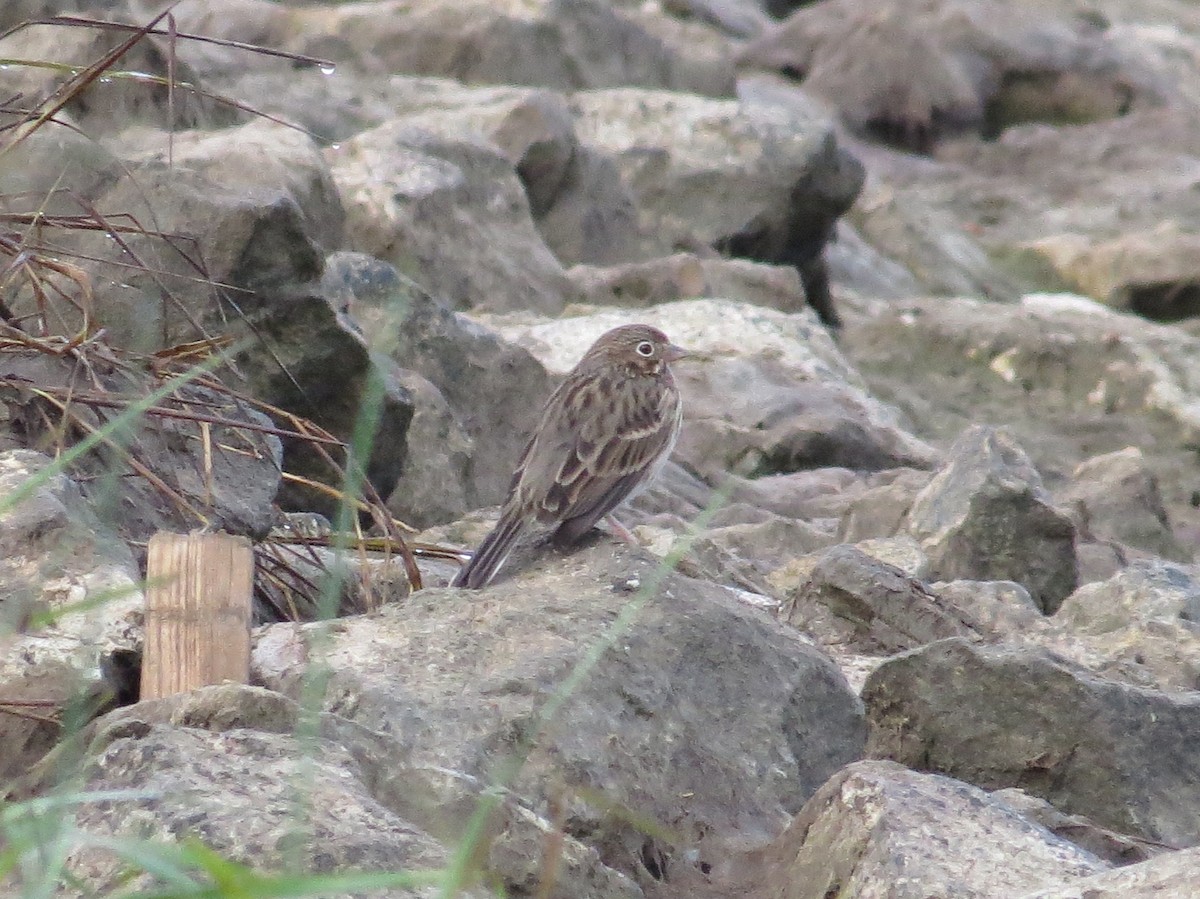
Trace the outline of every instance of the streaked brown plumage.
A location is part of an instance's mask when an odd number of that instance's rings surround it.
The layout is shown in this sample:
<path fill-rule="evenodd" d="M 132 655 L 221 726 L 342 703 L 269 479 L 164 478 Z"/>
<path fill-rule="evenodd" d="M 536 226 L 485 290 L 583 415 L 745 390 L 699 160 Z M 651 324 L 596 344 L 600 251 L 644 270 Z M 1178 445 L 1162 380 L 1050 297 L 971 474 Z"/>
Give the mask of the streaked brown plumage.
<path fill-rule="evenodd" d="M 480 588 L 490 583 L 521 536 L 532 528 L 554 528 L 553 541 L 560 546 L 575 542 L 605 516 L 642 489 L 666 461 L 677 439 L 681 420 L 681 400 L 668 364 L 686 355 L 659 330 L 646 325 L 627 325 L 610 330 L 596 341 L 545 404 L 541 419 L 519 461 L 497 524 L 456 577 L 453 586 Z"/>

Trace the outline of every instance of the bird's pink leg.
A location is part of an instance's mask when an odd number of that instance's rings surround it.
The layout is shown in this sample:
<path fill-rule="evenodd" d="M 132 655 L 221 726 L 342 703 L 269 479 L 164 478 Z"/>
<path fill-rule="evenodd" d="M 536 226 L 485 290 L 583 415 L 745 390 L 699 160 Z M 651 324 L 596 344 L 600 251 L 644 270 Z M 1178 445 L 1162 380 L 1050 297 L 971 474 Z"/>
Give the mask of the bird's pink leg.
<path fill-rule="evenodd" d="M 605 516 L 606 523 L 615 536 L 632 545 L 639 545 L 637 538 L 616 518 L 614 514 L 610 513 Z"/>

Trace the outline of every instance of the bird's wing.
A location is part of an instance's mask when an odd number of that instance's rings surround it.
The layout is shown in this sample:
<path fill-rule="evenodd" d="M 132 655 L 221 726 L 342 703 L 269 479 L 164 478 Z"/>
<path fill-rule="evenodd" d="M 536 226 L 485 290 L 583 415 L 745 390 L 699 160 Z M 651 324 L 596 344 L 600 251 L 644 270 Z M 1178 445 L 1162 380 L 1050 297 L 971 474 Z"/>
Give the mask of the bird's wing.
<path fill-rule="evenodd" d="M 544 508 L 558 521 L 577 520 L 577 533 L 582 533 L 627 498 L 654 470 L 656 462 L 675 440 L 675 424 L 665 416 L 675 416 L 675 407 L 658 385 L 635 400 L 614 390 L 615 384 L 601 380 L 590 382 L 581 389 L 595 394 L 582 398 L 593 404 L 590 413 L 576 416 L 564 434 L 565 452 L 558 456 L 553 478 L 545 495 Z M 613 402 L 621 394 L 628 400 L 623 403 Z M 577 402 L 571 409 L 588 408 Z"/>

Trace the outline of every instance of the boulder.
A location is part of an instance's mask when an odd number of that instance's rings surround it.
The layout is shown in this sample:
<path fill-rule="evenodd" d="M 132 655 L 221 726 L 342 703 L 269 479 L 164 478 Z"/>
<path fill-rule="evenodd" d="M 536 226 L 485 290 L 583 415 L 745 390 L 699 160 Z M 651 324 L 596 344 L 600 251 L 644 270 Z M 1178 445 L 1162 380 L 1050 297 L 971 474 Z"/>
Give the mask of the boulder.
<path fill-rule="evenodd" d="M 1075 528 L 1069 519 L 1053 507 L 1039 475 L 1026 454 L 1007 433 L 983 426 L 969 428 L 951 448 L 947 464 L 915 498 L 907 516 L 906 528 L 929 555 L 933 576 L 942 579 L 1013 580 L 1023 585 L 1045 612 L 1052 614 L 1077 585 L 1077 562 L 1074 549 Z"/>
<path fill-rule="evenodd" d="M 850 897 L 954 897 L 964 899 L 1003 899 L 1044 887 L 1059 887 L 1107 869 L 1102 860 L 1031 822 L 980 789 L 942 776 L 918 773 L 888 762 L 864 761 L 847 766 L 827 782 L 773 844 L 762 853 L 762 881 L 758 891 L 730 892 L 725 895 L 751 895 L 784 899 L 822 899 L 834 895 Z"/>
<path fill-rule="evenodd" d="M 321 716 L 311 738 L 295 735 L 305 718 L 298 705 L 265 689 L 230 684 L 202 689 L 122 709 L 95 723 L 79 773 L 85 790 L 113 793 L 113 799 L 80 804 L 72 824 L 94 838 L 72 850 L 66 866 L 78 881 L 99 892 L 130 887 L 128 862 L 105 846 L 105 840 L 142 838 L 147 830 L 197 839 L 230 861 L 250 865 L 262 873 L 346 873 L 354 870 L 431 872 L 449 864 L 450 851 L 397 810 L 400 805 L 380 778 L 375 758 L 387 741 L 332 716 Z M 389 897 L 434 897 L 437 886 L 392 887 Z M 158 884 L 149 866 L 131 882 L 141 891 Z M 483 896 L 473 889 L 465 895 Z"/>
<path fill-rule="evenodd" d="M 828 123 L 813 112 L 657 92 L 624 89 L 580 93 L 571 98 L 580 139 L 613 155 L 645 216 L 645 228 L 659 236 L 665 250 L 685 248 L 698 242 L 734 256 L 798 269 L 808 301 L 827 325 L 840 323 L 830 293 L 823 248 L 834 235 L 836 222 L 858 195 L 864 176 L 862 164 L 838 145 Z"/>
<path fill-rule="evenodd" d="M 383 258 L 454 309 L 479 308 L 500 311 L 530 308 L 547 314 L 561 310 L 573 293 L 569 280 L 535 229 L 527 197 L 509 161 L 494 147 L 481 138 L 444 138 L 399 120 L 356 135 L 331 152 L 333 177 L 347 209 L 346 248 Z"/>
<path fill-rule="evenodd" d="M 1129 897 L 1173 896 L 1186 897 L 1193 890 L 1196 878 L 1200 873 L 1200 850 L 1188 849 L 1158 856 L 1145 862 L 1079 879 L 1067 884 L 1041 889 L 1020 898 L 1023 899 L 1125 899 Z"/>
<path fill-rule="evenodd" d="M 664 572 L 659 561 L 604 538 L 564 557 L 552 553 L 482 592 L 429 590 L 373 615 L 340 621 L 336 626 L 273 625 L 259 632 L 253 652 L 254 676 L 270 687 L 297 696 L 304 688 L 308 647 L 320 639 L 329 676 L 326 702 L 359 725 L 394 736 L 411 762 L 489 781 L 501 777 L 521 803 L 545 816 L 549 802 L 562 802 L 567 832 L 598 851 L 601 861 L 647 885 L 671 877 L 677 869 L 714 862 L 734 846 L 768 842 L 835 769 L 860 756 L 863 736 L 860 704 L 830 660 L 763 613 L 740 604 L 720 587 Z M 583 659 L 595 661 L 580 683 L 571 676 Z"/>
<path fill-rule="evenodd" d="M 700 53 L 680 40 L 664 41 L 619 7 L 594 0 L 540 0 L 536 3 L 435 2 L 414 8 L 404 0 L 362 4 L 324 3 L 284 9 L 261 0 L 198 0 L 179 12 L 180 27 L 239 41 L 249 32 L 266 44 L 300 53 L 338 59 L 342 69 L 380 76 L 397 72 L 453 78 L 462 82 L 528 85 L 566 91 L 624 84 L 726 95 L 732 91 L 733 73 L 730 54 Z M 227 53 L 215 58 L 227 62 Z"/>
<path fill-rule="evenodd" d="M 1048 6 L 1032 11 L 1016 2 L 987 3 L 976 0 L 942 0 L 914 9 L 900 2 L 878 4 L 852 0 L 829 0 L 804 6 L 742 48 L 741 63 L 776 70 L 800 79 L 807 90 L 835 104 L 849 123 L 867 133 L 906 148 L 927 151 L 940 139 L 969 129 L 990 137 L 1021 120 L 1075 123 L 1121 116 L 1131 107 L 1160 105 L 1173 93 L 1166 79 L 1157 76 L 1095 21 L 1058 15 Z"/>
<path fill-rule="evenodd" d="M 794 268 L 752 262 L 748 260 L 716 258 L 688 253 L 678 253 L 646 261 L 607 266 L 576 265 L 567 270 L 568 275 L 579 288 L 584 301 L 592 305 L 643 308 L 670 301 L 706 297 L 724 297 L 740 302 L 768 307 L 786 312 L 797 312 L 804 308 L 804 292 Z"/>
<path fill-rule="evenodd" d="M 1103 675 L 1130 684 L 1172 691 L 1191 691 L 1200 688 L 1200 607 L 1200 586 L 1195 569 L 1156 560 L 1135 561 L 1105 581 L 1085 584 L 1066 599 L 1050 623 L 1043 639 L 1045 645 Z"/>
<path fill-rule="evenodd" d="M 868 754 L 956 777 L 984 788 L 1017 787 L 1047 800 L 1067 813 L 1084 815 L 1109 828 L 1180 847 L 1200 843 L 1200 827 L 1191 811 L 1200 799 L 1200 769 L 1189 736 L 1200 723 L 1200 696 L 1194 693 L 1172 694 L 1129 686 L 1097 676 L 1035 647 L 975 645 L 954 637 L 903 653 L 883 663 L 870 675 L 862 692 L 871 726 Z"/>
<path fill-rule="evenodd" d="M 1024 639 L 1034 641 L 1053 629 L 1053 623 L 1045 618 L 1039 606 L 1022 585 L 1011 581 L 984 581 L 956 580 L 930 584 L 929 590 L 937 596 L 940 603 L 952 610 L 972 631 L 986 642 L 1004 642 Z"/>
<path fill-rule="evenodd" d="M 222 127 L 231 124 L 235 118 L 230 109 L 196 89 L 178 87 L 170 99 L 165 83 L 172 68 L 177 82 L 202 89 L 198 74 L 185 59 L 169 60 L 170 50 L 162 36 L 143 36 L 118 59 L 108 74 L 97 78 L 65 100 L 64 111 L 90 135 L 109 133 L 136 122 L 160 128 Z M 0 57 L 15 61 L 0 68 L 0 93 L 6 97 L 22 95 L 24 108 L 32 108 L 48 100 L 57 101 L 56 92 L 72 78 L 73 67 L 86 68 L 117 49 L 131 35 L 117 30 L 46 24 L 29 24 L 0 36 Z M 82 7 L 93 3 L 45 4 L 45 11 L 30 9 L 30 16 L 12 19 L 9 26 L 50 15 L 69 15 L 68 6 Z M 98 12 L 108 20 L 136 18 L 125 2 L 115 2 L 100 10 L 76 10 L 81 13 Z M 4 18 L 7 22 L 13 14 L 6 8 Z"/>
<path fill-rule="evenodd" d="M 1081 462 L 1072 474 L 1072 481 L 1056 494 L 1056 501 L 1074 518 L 1078 531 L 1098 539 L 1109 538 L 1158 556 L 1179 561 L 1190 559 L 1191 554 L 1183 548 L 1174 536 L 1156 477 L 1147 467 L 1145 457 L 1140 448 L 1132 446 L 1112 453 L 1103 454 Z"/>
<path fill-rule="evenodd" d="M 1052 494 L 1066 487 L 1080 461 L 1133 446 L 1141 450 L 1145 467 L 1157 483 L 1161 501 L 1178 540 L 1188 547 L 1200 532 L 1200 510 L 1191 503 L 1195 487 L 1193 446 L 1200 434 L 1200 410 L 1192 398 L 1200 389 L 1200 342 L 1184 329 L 1151 323 L 1132 315 L 1112 312 L 1097 303 L 1072 295 L 1034 294 L 1013 306 L 968 299 L 911 299 L 881 307 L 868 319 L 856 319 L 839 344 L 876 396 L 898 407 L 918 434 L 940 444 L 950 441 L 975 422 L 989 422 L 1008 430 L 1032 460 Z M 1095 569 L 1100 580 L 1109 577 L 1119 564 Z"/>
<path fill-rule="evenodd" d="M 97 517 L 77 485 L 47 457 L 29 450 L 6 450 L 0 454 L 0 638 L 0 698 L 11 703 L 0 716 L 0 776 L 5 782 L 24 773 L 60 740 L 64 732 L 118 701 L 128 702 L 137 696 L 142 638 L 142 578 L 129 547 Z M 23 708 L 20 703 L 44 703 Z"/>
<path fill-rule="evenodd" d="M 325 280 L 326 288 L 350 295 L 353 316 L 372 350 L 423 379 L 417 389 L 425 395 L 421 428 L 434 427 L 434 440 L 413 445 L 423 456 L 413 460 L 411 471 L 425 470 L 445 484 L 445 491 L 437 491 L 432 481 L 421 485 L 419 491 L 429 491 L 420 504 L 427 521 L 444 520 L 461 501 L 468 508 L 498 503 L 505 497 L 513 470 L 554 384 L 541 363 L 524 347 L 452 311 L 387 262 L 362 254 L 347 252 L 331 255 Z M 397 467 L 396 495 L 390 501 L 393 509 L 418 511 L 408 468 Z M 447 410 L 423 383 L 431 384 L 440 394 L 454 420 L 446 420 Z M 425 434 L 419 432 L 413 439 L 424 441 Z"/>
<path fill-rule="evenodd" d="M 1171 851 L 1163 844 L 1130 836 L 1101 827 L 1084 816 L 1064 814 L 1044 799 L 1033 796 L 1017 788 L 1008 788 L 992 792 L 993 798 L 1002 802 L 1021 815 L 1115 866 L 1129 865 L 1150 859 Z"/>
<path fill-rule="evenodd" d="M 850 646 L 861 652 L 887 653 L 954 636 L 977 638 L 972 628 L 955 610 L 944 605 L 938 596 L 896 567 L 873 558 L 854 546 L 840 544 L 820 554 L 806 580 L 794 588 L 781 610 L 784 619 L 804 631 L 817 635 L 822 643 L 843 648 Z"/>

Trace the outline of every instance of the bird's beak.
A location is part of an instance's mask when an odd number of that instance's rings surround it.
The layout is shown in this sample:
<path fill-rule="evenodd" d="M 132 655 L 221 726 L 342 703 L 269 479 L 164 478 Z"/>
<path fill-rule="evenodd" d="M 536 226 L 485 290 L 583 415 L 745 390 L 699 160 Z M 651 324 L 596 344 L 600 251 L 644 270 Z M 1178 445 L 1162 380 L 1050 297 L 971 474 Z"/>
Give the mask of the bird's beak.
<path fill-rule="evenodd" d="M 695 355 L 690 351 L 674 344 L 668 344 L 665 348 L 663 357 L 667 364 Z"/>

